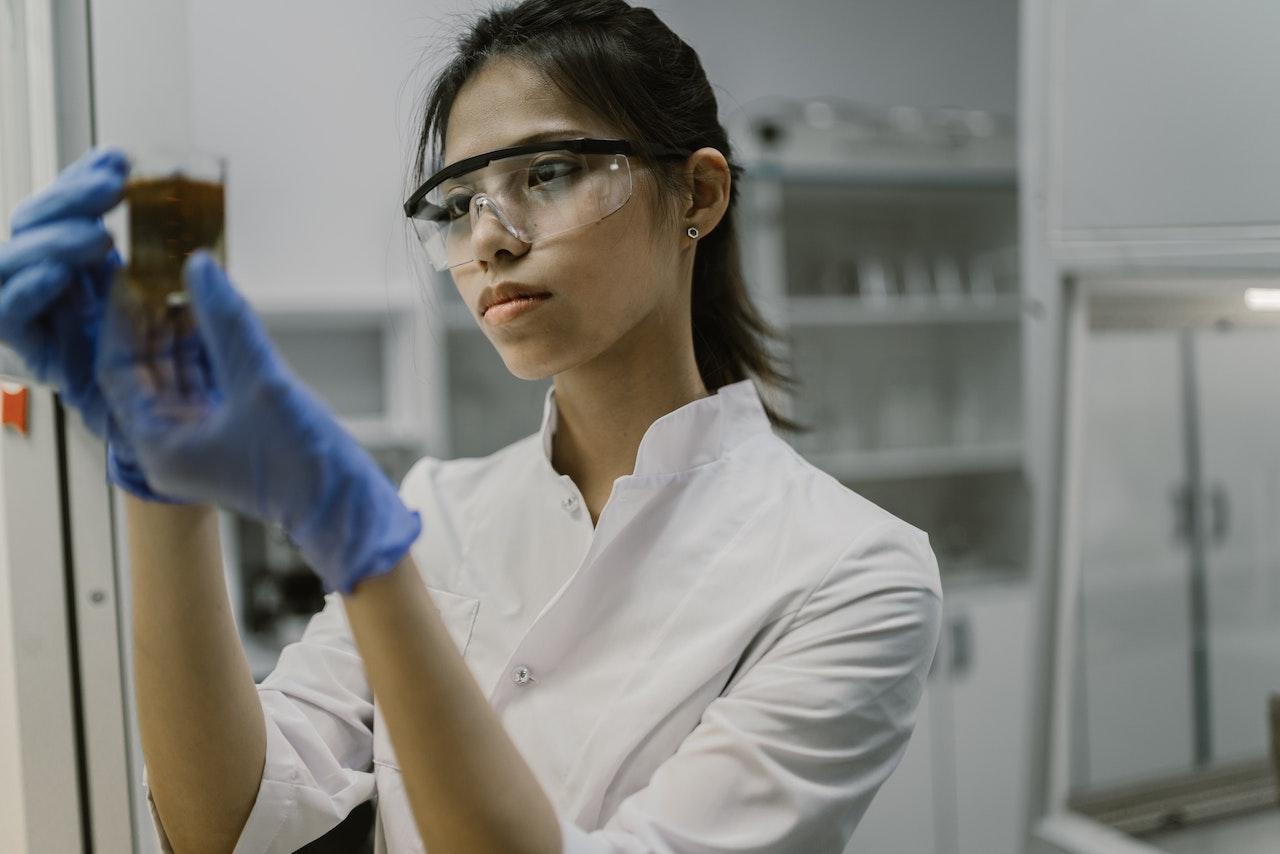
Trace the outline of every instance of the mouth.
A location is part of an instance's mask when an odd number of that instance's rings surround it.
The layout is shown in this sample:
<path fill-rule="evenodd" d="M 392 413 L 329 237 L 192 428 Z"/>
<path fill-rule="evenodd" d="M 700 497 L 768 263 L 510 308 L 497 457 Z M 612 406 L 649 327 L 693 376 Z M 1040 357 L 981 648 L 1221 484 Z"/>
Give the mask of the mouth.
<path fill-rule="evenodd" d="M 520 317 L 551 298 L 552 294 L 533 294 L 508 299 L 490 306 L 482 316 L 485 322 L 494 326 L 501 325 Z"/>
<path fill-rule="evenodd" d="M 486 306 L 481 312 L 482 316 L 486 315 L 491 311 L 501 306 L 508 306 L 512 304 L 519 304 L 533 302 L 548 298 L 552 295 L 548 292 L 539 292 L 521 287 L 520 290 L 502 295 Z"/>

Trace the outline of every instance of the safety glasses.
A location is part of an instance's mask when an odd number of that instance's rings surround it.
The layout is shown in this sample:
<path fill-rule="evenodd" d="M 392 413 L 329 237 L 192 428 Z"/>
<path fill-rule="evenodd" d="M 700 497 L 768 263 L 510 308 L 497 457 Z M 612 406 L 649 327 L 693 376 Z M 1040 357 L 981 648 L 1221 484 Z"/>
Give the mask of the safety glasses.
<path fill-rule="evenodd" d="M 527 245 L 599 221 L 621 208 L 632 195 L 633 185 L 630 158 L 639 152 L 635 144 L 627 140 L 578 138 L 526 144 L 502 149 L 464 159 L 440 171 L 418 188 L 404 205 L 433 266 L 441 272 L 476 260 L 472 236 L 487 213 L 504 230 Z M 656 157 L 685 159 L 691 152 L 664 146 L 646 146 Z"/>

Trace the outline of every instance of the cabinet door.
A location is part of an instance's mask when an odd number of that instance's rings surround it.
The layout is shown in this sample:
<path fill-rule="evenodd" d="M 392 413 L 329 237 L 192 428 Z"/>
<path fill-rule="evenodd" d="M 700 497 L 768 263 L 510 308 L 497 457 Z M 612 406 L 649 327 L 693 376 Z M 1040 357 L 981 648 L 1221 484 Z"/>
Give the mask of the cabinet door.
<path fill-rule="evenodd" d="M 1050 55 L 1050 161 L 1054 165 L 1051 226 L 1059 240 L 1155 240 L 1181 237 L 1280 236 L 1280 111 L 1275 109 L 1275 93 L 1280 90 L 1280 51 L 1276 51 L 1276 35 L 1280 30 L 1280 4 L 1256 0 L 1053 0 L 1047 42 L 1036 46 Z"/>
<path fill-rule="evenodd" d="M 1073 790 L 1102 787 L 1191 769 L 1193 707 L 1189 655 L 1191 649 L 1189 583 L 1191 568 L 1186 532 L 1179 523 L 1180 489 L 1186 482 L 1183 375 L 1178 339 L 1172 331 L 1118 331 L 1093 332 L 1086 346 L 1083 442 L 1080 493 L 1080 600 L 1077 650 L 1083 675 L 1072 693 L 1082 725 L 1073 740 L 1071 776 Z"/>
<path fill-rule="evenodd" d="M 1269 692 L 1280 690 L 1280 511 L 1280 391 L 1274 377 L 1280 362 L 1280 329 L 1235 329 L 1198 332 L 1194 343 L 1203 478 L 1200 493 L 1205 528 L 1206 608 L 1209 689 L 1208 720 L 1213 761 L 1258 760 L 1268 755 L 1267 709 Z"/>
<path fill-rule="evenodd" d="M 936 677 L 932 673 L 918 708 L 916 725 L 906 751 L 900 764 L 876 795 L 845 850 L 845 854 L 941 854 L 937 846 L 934 816 L 934 714 L 931 707 L 937 702 Z"/>
<path fill-rule="evenodd" d="M 984 585 L 972 590 L 947 592 L 947 607 L 952 646 L 950 684 L 954 753 L 956 844 L 942 849 L 957 854 L 1022 854 L 1026 760 L 1030 704 L 1030 596 L 1027 581 L 1005 585 Z"/>

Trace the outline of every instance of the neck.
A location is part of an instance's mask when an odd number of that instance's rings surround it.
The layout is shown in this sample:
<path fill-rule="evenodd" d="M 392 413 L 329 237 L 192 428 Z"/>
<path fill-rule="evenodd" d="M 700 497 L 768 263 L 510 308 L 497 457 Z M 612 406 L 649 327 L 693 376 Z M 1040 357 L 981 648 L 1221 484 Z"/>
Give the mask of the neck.
<path fill-rule="evenodd" d="M 697 370 L 690 347 L 686 364 L 681 360 L 665 364 L 650 364 L 642 368 L 629 364 L 624 371 L 612 371 L 596 366 L 584 366 L 556 375 L 554 382 L 557 413 L 557 426 L 552 444 L 552 464 L 557 472 L 569 475 L 584 493 L 607 496 L 615 479 L 634 472 L 639 445 L 647 429 L 660 417 L 709 394 Z"/>
<path fill-rule="evenodd" d="M 552 464 L 556 471 L 573 479 L 586 499 L 594 521 L 611 492 L 614 479 L 634 473 L 639 444 L 648 428 L 660 417 L 708 394 L 695 359 L 690 313 L 677 307 L 689 305 L 692 270 L 692 252 L 682 261 L 686 268 L 678 275 L 687 283 L 672 305 L 660 305 L 607 349 L 593 358 L 554 375 L 557 426 L 552 443 Z"/>

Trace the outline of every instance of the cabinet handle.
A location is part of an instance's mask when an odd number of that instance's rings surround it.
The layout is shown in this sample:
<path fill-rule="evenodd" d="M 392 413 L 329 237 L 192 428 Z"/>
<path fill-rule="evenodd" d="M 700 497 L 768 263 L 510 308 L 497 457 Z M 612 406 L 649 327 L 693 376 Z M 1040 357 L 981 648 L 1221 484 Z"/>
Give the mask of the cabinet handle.
<path fill-rule="evenodd" d="M 969 616 L 963 615 L 952 619 L 949 624 L 951 647 L 950 671 L 953 678 L 963 677 L 970 669 L 972 657 L 971 630 Z"/>
<path fill-rule="evenodd" d="M 1178 544 L 1188 545 L 1191 541 L 1193 531 L 1195 510 L 1193 496 L 1190 488 L 1186 483 L 1174 485 L 1171 491 L 1170 497 L 1174 518 L 1173 538 Z"/>
<path fill-rule="evenodd" d="M 1199 512 L 1204 513 L 1207 509 L 1208 517 L 1208 534 L 1209 542 L 1217 546 L 1225 541 L 1230 532 L 1231 503 L 1226 490 L 1221 484 L 1215 484 L 1209 491 L 1206 502 L 1202 503 Z M 1185 483 L 1173 488 L 1170 496 L 1174 514 L 1174 524 L 1173 537 L 1179 543 L 1185 545 L 1190 543 L 1195 529 L 1197 512 L 1196 499 L 1191 490 Z"/>
<path fill-rule="evenodd" d="M 1215 544 L 1220 544 L 1226 540 L 1230 530 L 1230 502 L 1226 491 L 1221 484 L 1217 484 L 1212 489 L 1210 495 L 1211 530 L 1211 541 Z"/>

